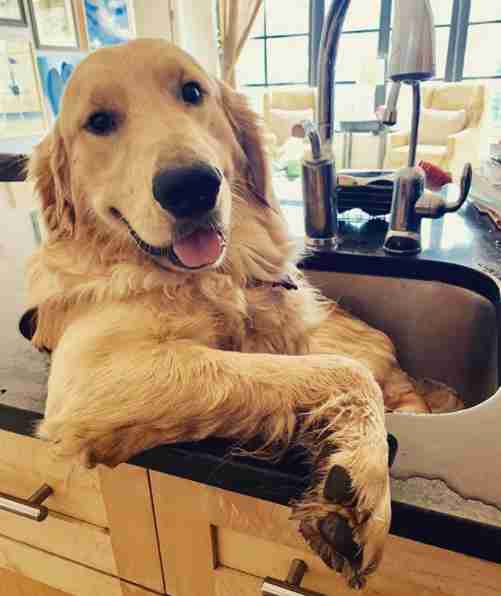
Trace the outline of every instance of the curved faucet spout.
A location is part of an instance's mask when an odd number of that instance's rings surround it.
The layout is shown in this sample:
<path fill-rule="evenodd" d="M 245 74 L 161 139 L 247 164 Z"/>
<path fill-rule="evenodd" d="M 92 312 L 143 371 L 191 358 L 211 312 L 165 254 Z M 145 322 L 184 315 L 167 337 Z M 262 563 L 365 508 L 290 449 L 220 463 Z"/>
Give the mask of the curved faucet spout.
<path fill-rule="evenodd" d="M 347 11 L 350 5 L 350 0 L 332 0 L 323 28 L 320 45 L 318 68 L 317 126 L 320 136 L 322 146 L 329 156 L 332 152 L 332 147 L 334 127 L 335 101 L 335 74 L 339 42 Z"/>

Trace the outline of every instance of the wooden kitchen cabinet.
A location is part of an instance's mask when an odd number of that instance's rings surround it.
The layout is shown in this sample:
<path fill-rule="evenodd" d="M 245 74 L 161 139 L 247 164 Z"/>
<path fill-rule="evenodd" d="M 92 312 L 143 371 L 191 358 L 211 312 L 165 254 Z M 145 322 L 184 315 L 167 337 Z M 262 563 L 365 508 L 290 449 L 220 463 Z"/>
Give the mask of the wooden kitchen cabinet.
<path fill-rule="evenodd" d="M 262 580 L 267 575 L 284 581 L 292 559 L 303 559 L 309 567 L 301 586 L 328 596 L 353 596 L 353 591 L 348 589 L 342 579 L 331 571 L 311 552 L 298 533 L 296 524 L 289 520 L 290 508 L 156 472 L 151 472 L 151 479 L 167 592 L 173 596 L 260 596 Z M 501 583 L 501 566 L 394 536 L 390 536 L 380 570 L 370 581 L 363 593 L 369 596 L 468 596 L 499 596 Z"/>
<path fill-rule="evenodd" d="M 148 590 L 163 593 L 164 587 L 147 470 L 135 466 L 123 465 L 113 471 L 103 467 L 89 471 L 74 463 L 62 462 L 52 458 L 46 444 L 35 438 L 0 430 L 0 492 L 18 498 L 27 498 L 45 483 L 55 491 L 44 503 L 50 511 L 45 521 L 39 522 L 21 517 L 11 512 L 0 510 L 0 596 L 15 594 L 14 589 L 2 592 L 2 580 L 17 585 L 16 590 L 23 595 L 23 576 L 46 586 L 40 595 L 51 594 L 50 589 L 57 589 L 68 594 L 88 594 L 94 596 L 103 596 L 134 593 L 143 594 Z M 37 591 L 28 591 L 29 596 L 39 596 Z M 130 584 L 136 584 L 142 588 L 132 588 Z M 16 572 L 14 581 L 12 571 Z"/>
<path fill-rule="evenodd" d="M 0 595 L 6 596 L 153 596 L 153 592 L 111 576 L 47 553 L 27 545 L 4 538 L 0 536 Z"/>
<path fill-rule="evenodd" d="M 55 490 L 46 502 L 50 515 L 40 523 L 0 510 L 0 596 L 146 596 L 156 594 L 175 596 L 261 596 L 262 579 L 268 576 L 284 580 L 293 559 L 303 559 L 309 567 L 301 586 L 328 596 L 350 596 L 354 593 L 310 551 L 297 531 L 297 523 L 290 521 L 290 509 L 284 506 L 127 464 L 111 470 L 101 466 L 92 470 L 52 459 L 46 446 L 41 440 L 0 430 L 0 492 L 24 499 L 46 482 Z M 390 536 L 382 566 L 362 594 L 369 596 L 500 596 L 501 566 L 397 537 Z"/>

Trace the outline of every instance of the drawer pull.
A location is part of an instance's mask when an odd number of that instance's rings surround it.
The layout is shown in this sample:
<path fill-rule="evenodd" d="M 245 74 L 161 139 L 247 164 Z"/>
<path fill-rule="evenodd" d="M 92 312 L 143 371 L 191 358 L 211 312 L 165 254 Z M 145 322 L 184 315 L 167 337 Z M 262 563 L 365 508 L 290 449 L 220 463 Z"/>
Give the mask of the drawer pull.
<path fill-rule="evenodd" d="M 299 588 L 303 578 L 308 569 L 306 563 L 299 559 L 294 559 L 291 564 L 288 576 L 285 582 L 268 577 L 264 579 L 262 587 L 262 596 L 325 596 L 319 593 Z"/>
<path fill-rule="evenodd" d="M 53 489 L 45 483 L 41 488 L 36 491 L 29 499 L 20 499 L 0 492 L 0 510 L 16 514 L 38 522 L 44 521 L 48 514 L 48 508 L 42 505 L 43 501 L 53 494 Z"/>

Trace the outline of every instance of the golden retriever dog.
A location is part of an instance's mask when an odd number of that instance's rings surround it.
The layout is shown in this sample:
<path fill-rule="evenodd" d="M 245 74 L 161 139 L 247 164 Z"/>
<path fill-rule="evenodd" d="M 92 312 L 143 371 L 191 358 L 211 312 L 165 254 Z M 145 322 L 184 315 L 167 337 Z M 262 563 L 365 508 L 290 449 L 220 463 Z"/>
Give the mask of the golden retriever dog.
<path fill-rule="evenodd" d="M 48 239 L 33 257 L 29 267 L 29 303 L 38 310 L 33 345 L 52 351 L 46 414 L 38 434 L 51 442 L 57 455 L 77 458 L 90 467 L 99 463 L 115 466 L 141 451 L 162 444 L 216 436 L 243 441 L 260 438 L 262 454 L 277 455 L 292 443 L 304 446 L 311 455 L 313 469 L 311 487 L 293 509 L 301 533 L 326 564 L 343 573 L 351 585 L 358 588 L 379 563 L 391 520 L 385 409 L 425 412 L 429 408 L 398 364 L 391 340 L 381 332 L 350 316 L 312 288 L 292 263 L 293 247 L 278 204 L 274 201 L 259 121 L 240 94 L 210 76 L 179 48 L 160 40 L 137 40 L 121 46 L 97 50 L 76 67 L 64 94 L 61 113 L 53 129 L 35 150 L 28 169 L 40 199 Z"/>

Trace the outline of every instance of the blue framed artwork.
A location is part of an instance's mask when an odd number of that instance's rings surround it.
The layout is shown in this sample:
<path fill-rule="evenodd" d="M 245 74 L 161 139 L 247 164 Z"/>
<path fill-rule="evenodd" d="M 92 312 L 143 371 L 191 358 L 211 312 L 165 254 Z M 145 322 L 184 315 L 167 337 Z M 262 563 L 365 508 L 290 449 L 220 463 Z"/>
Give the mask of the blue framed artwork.
<path fill-rule="evenodd" d="M 101 47 L 123 43 L 129 40 L 132 36 L 132 18 L 127 0 L 84 0 L 87 35 L 90 49 L 96 49 Z"/>
<path fill-rule="evenodd" d="M 45 102 L 49 113 L 52 119 L 56 118 L 59 114 L 61 100 L 65 86 L 78 62 L 82 59 L 82 56 L 77 54 L 62 55 L 54 54 L 49 54 L 45 55 L 39 55 L 37 58 L 38 68 L 42 85 Z"/>

